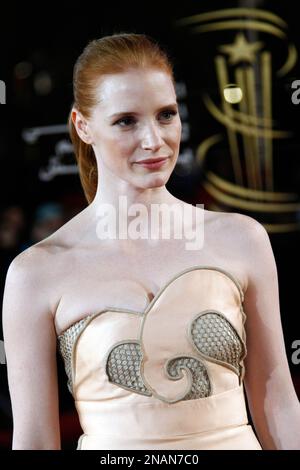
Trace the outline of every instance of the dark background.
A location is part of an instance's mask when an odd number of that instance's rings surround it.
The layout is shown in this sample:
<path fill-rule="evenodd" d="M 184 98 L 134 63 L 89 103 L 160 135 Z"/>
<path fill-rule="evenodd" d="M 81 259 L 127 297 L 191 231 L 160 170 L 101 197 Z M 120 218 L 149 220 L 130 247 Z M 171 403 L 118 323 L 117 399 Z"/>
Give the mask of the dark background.
<path fill-rule="evenodd" d="M 86 206 L 78 174 L 60 175 L 47 182 L 39 179 L 39 170 L 46 165 L 58 139 L 57 135 L 43 136 L 32 145 L 22 138 L 24 129 L 32 127 L 65 124 L 72 102 L 72 75 L 74 63 L 88 41 L 115 32 L 133 32 L 149 34 L 167 48 L 175 63 L 175 78 L 186 83 L 187 95 L 184 99 L 188 109 L 189 138 L 182 146 L 195 150 L 198 143 L 219 128 L 202 104 L 200 97 L 203 90 L 209 91 L 213 97 L 217 94 L 215 75 L 210 59 L 215 52 L 215 44 L 206 38 L 192 38 L 174 27 L 174 19 L 208 11 L 233 7 L 256 7 L 276 13 L 289 24 L 288 35 L 300 51 L 299 19 L 295 13 L 295 1 L 220 2 L 203 0 L 178 2 L 178 4 L 145 1 L 134 4 L 130 2 L 62 3 L 16 4 L 2 16 L 0 36 L 0 79 L 6 83 L 6 104 L 0 107 L 0 287 L 2 295 L 7 268 L 12 259 L 21 251 L 53 231 Z M 296 391 L 300 397 L 300 365 L 292 363 L 292 342 L 300 338 L 298 294 L 299 230 L 290 233 L 270 234 L 278 269 L 282 318 L 287 354 Z M 299 128 L 300 108 L 292 104 L 290 84 L 293 79 L 300 79 L 300 71 L 298 62 L 287 78 L 273 81 L 274 113 L 284 128 L 293 130 L 294 136 L 290 141 L 274 142 L 277 170 L 276 190 L 300 193 Z M 194 167 L 186 172 L 177 167 L 167 186 L 174 195 L 191 203 L 209 203 L 209 199 L 201 185 L 205 169 Z M 71 397 L 66 387 L 66 380 L 61 360 L 58 356 L 62 437 L 63 449 L 75 449 L 77 439 L 81 433 Z M 0 364 L 0 449 L 6 449 L 11 447 L 12 421 L 5 364 Z M 33 68 L 23 77 L 16 65 L 25 61 Z M 279 60 L 283 51 L 274 46 L 273 53 L 274 61 Z M 232 42 L 227 32 L 223 32 L 222 43 Z M 72 155 L 65 155 L 66 163 L 70 162 Z M 58 137 L 69 139 L 67 134 Z M 284 157 L 285 164 L 281 166 Z"/>

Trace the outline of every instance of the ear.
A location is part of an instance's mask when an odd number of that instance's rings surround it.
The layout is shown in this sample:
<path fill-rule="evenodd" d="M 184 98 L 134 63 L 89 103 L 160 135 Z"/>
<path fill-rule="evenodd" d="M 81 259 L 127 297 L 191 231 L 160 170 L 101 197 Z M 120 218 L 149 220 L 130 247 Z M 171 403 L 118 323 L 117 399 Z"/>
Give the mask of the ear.
<path fill-rule="evenodd" d="M 88 124 L 87 120 L 83 117 L 83 116 L 76 108 L 72 108 L 71 115 L 72 121 L 81 140 L 87 144 L 92 144 L 92 138 Z"/>

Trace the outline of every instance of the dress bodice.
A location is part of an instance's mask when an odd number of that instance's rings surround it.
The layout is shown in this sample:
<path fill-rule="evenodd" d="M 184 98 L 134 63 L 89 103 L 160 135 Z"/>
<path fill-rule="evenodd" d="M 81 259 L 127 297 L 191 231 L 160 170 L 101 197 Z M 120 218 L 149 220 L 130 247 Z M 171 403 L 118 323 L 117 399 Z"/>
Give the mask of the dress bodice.
<path fill-rule="evenodd" d="M 230 273 L 218 268 L 206 266 L 194 266 L 179 273 L 163 286 L 144 310 L 140 312 L 126 309 L 108 307 L 95 314 L 88 315 L 72 325 L 58 337 L 59 349 L 64 359 L 69 389 L 73 396 L 84 434 L 80 438 L 78 449 L 148 448 L 207 448 L 261 448 L 252 430 L 248 424 L 243 385 L 244 361 L 246 354 L 245 314 L 243 308 L 244 295 L 240 284 Z"/>

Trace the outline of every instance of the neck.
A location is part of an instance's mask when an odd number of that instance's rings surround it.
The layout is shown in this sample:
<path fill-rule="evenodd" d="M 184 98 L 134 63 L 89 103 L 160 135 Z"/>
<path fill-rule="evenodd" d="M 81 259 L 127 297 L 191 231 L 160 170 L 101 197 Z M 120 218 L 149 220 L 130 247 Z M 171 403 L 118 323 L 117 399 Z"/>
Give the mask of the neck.
<path fill-rule="evenodd" d="M 115 209 L 117 214 L 123 215 L 124 207 L 121 203 L 121 200 L 126 202 L 128 210 L 132 204 L 141 204 L 147 211 L 150 211 L 153 204 L 180 204 L 184 203 L 172 195 L 167 189 L 165 185 L 143 188 L 135 186 L 102 169 L 99 180 L 95 197 L 90 205 L 92 210 L 96 214 L 105 205 L 111 205 Z"/>
<path fill-rule="evenodd" d="M 92 214 L 93 219 L 97 221 L 104 217 L 104 213 L 113 213 L 118 221 L 121 219 L 129 225 L 132 220 L 132 216 L 138 220 L 145 227 L 153 214 L 151 211 L 156 210 L 160 205 L 169 206 L 175 205 L 176 210 L 181 209 L 185 203 L 171 194 L 164 185 L 153 187 L 141 188 L 133 185 L 122 179 L 122 180 L 106 171 L 101 171 L 98 185 L 95 197 L 89 207 L 90 214 Z M 162 228 L 159 221 L 155 225 L 156 229 L 161 232 Z"/>

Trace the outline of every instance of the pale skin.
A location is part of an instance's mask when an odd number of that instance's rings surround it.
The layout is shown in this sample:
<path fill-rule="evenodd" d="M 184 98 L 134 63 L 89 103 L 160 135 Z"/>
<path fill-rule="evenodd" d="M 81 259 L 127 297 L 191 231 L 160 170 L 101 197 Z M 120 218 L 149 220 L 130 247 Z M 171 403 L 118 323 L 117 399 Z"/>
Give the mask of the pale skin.
<path fill-rule="evenodd" d="M 150 209 L 153 203 L 186 204 L 173 196 L 165 186 L 175 166 L 179 151 L 181 128 L 174 87 L 170 78 L 164 71 L 148 70 L 129 70 L 125 73 L 106 76 L 97 89 L 99 101 L 90 118 L 86 120 L 74 107 L 72 118 L 80 138 L 93 146 L 97 161 L 99 178 L 96 197 L 90 205 L 49 237 L 24 251 L 13 260 L 7 274 L 3 305 L 3 325 L 9 384 L 14 417 L 13 449 L 61 449 L 60 441 L 56 357 L 56 337 L 69 326 L 87 314 L 99 312 L 106 305 L 142 311 L 159 289 L 177 273 L 193 265 L 207 265 L 219 267 L 231 273 L 240 283 L 245 294 L 244 308 L 246 315 L 247 351 L 245 385 L 252 417 L 259 440 L 264 449 L 300 449 L 300 407 L 292 382 L 285 350 L 280 317 L 277 271 L 268 235 L 262 225 L 251 218 L 240 214 L 223 213 L 204 210 L 204 247 L 197 252 L 185 250 L 183 240 L 115 240 L 99 241 L 96 235 L 97 211 L 103 203 L 117 204 L 119 195 L 126 195 L 129 204 L 140 202 Z M 170 160 L 157 170 L 144 168 L 136 163 L 140 159 L 167 155 Z M 123 116 L 109 118 L 113 114 L 122 111 L 130 112 L 122 122 Z"/>

